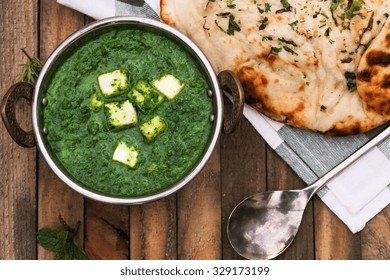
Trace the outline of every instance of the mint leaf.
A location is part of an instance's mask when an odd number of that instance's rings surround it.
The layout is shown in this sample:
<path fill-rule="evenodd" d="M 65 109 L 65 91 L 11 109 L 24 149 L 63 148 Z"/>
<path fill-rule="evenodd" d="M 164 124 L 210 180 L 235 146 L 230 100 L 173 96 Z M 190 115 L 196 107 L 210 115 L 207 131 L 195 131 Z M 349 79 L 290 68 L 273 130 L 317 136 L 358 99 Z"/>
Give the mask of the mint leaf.
<path fill-rule="evenodd" d="M 71 247 L 73 259 L 80 260 L 89 260 L 89 258 L 85 253 L 85 252 L 78 247 L 78 246 L 73 243 L 72 248 Z"/>
<path fill-rule="evenodd" d="M 61 224 L 66 231 L 74 233 L 77 233 L 77 231 L 80 225 L 80 221 L 78 221 L 75 228 L 71 228 L 62 217 L 61 215 L 58 215 L 58 218 Z"/>
<path fill-rule="evenodd" d="M 47 250 L 51 251 L 56 253 L 54 257 L 55 260 L 85 260 L 89 259 L 89 258 L 82 249 L 79 248 L 74 241 L 74 237 L 76 236 L 78 229 L 80 225 L 80 222 L 77 223 L 75 228 L 70 227 L 60 215 L 58 217 L 63 229 L 45 228 L 40 229 L 37 234 L 37 240 L 40 245 Z"/>
<path fill-rule="evenodd" d="M 71 255 L 70 257 L 69 253 L 64 250 L 61 251 L 56 253 L 53 259 L 56 260 L 72 260 Z"/>
<path fill-rule="evenodd" d="M 89 260 L 89 257 L 73 242 L 68 242 L 62 251 L 57 253 L 54 258 L 54 259 L 59 260 Z"/>
<path fill-rule="evenodd" d="M 62 250 L 67 241 L 68 233 L 69 232 L 56 229 L 48 228 L 43 228 L 38 231 L 37 236 L 37 240 L 40 245 L 44 248 L 50 251 L 57 252 L 63 251 Z"/>

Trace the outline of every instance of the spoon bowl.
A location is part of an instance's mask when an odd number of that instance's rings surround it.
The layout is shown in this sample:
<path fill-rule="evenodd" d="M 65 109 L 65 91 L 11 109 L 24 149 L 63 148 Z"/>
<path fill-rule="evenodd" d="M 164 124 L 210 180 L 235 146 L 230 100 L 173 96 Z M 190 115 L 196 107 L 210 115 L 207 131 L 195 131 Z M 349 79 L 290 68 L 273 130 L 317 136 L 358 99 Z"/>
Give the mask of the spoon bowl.
<path fill-rule="evenodd" d="M 271 259 L 276 257 L 286 250 L 293 241 L 299 229 L 306 206 L 313 195 L 322 187 L 338 174 L 390 135 L 390 126 L 389 126 L 358 150 L 334 168 L 313 184 L 301 190 L 292 190 L 265 192 L 253 195 L 245 199 L 235 207 L 229 217 L 227 225 L 227 230 L 228 238 L 232 246 L 238 254 L 247 259 L 260 260 Z"/>
<path fill-rule="evenodd" d="M 306 192 L 296 191 L 282 191 L 266 192 L 248 197 L 236 206 L 229 218 L 228 229 L 228 238 L 238 254 L 245 258 L 260 260 L 274 258 L 284 251 L 292 242 L 297 234 L 308 199 Z"/>

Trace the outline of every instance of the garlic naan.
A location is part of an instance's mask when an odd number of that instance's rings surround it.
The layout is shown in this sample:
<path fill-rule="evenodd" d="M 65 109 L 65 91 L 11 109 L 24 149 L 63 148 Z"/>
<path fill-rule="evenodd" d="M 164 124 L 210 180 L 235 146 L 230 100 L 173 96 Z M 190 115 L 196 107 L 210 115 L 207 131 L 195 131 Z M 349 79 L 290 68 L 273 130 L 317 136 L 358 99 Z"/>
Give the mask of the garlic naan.
<path fill-rule="evenodd" d="M 210 60 L 216 72 L 228 69 L 233 70 L 242 83 L 245 90 L 247 103 L 273 119 L 298 127 L 333 135 L 348 135 L 365 132 L 390 120 L 390 0 L 330 0 L 326 1 L 302 0 L 161 0 L 161 17 L 163 21 L 175 27 L 193 40 L 202 50 Z"/>

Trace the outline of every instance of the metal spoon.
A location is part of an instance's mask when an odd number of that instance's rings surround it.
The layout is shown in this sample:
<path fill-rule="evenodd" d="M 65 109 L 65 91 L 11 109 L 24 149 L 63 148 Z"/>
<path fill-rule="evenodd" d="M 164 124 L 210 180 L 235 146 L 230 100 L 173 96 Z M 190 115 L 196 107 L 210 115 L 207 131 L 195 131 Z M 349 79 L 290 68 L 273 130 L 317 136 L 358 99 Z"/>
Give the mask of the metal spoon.
<path fill-rule="evenodd" d="M 390 125 L 388 127 L 345 160 L 321 178 L 311 185 L 301 190 L 292 190 L 265 192 L 256 194 L 245 199 L 234 208 L 228 220 L 228 225 L 227 230 L 229 241 L 238 254 L 247 259 L 257 259 L 261 260 L 274 258 L 287 249 L 294 239 L 299 228 L 306 205 L 313 195 L 322 187 L 338 174 L 390 135 Z"/>

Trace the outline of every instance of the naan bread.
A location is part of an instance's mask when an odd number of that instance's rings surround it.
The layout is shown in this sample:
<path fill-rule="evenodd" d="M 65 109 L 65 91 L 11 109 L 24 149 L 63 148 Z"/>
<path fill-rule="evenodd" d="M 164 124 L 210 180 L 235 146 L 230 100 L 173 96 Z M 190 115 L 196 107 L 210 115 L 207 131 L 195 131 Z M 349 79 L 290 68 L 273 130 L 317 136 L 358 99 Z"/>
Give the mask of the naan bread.
<path fill-rule="evenodd" d="M 390 116 L 390 20 L 388 20 L 384 29 L 372 42 L 359 63 L 357 75 L 357 86 L 360 97 L 365 105 L 365 110 L 371 110 L 385 116 Z"/>
<path fill-rule="evenodd" d="M 246 94 L 246 102 L 261 112 L 275 120 L 299 127 L 332 135 L 348 135 L 365 132 L 390 120 L 390 0 L 330 0 L 326 1 L 304 0 L 180 0 L 161 0 L 161 17 L 163 21 L 177 28 L 193 40 L 203 51 L 211 62 L 216 72 L 228 69 L 234 71 L 242 83 Z"/>

